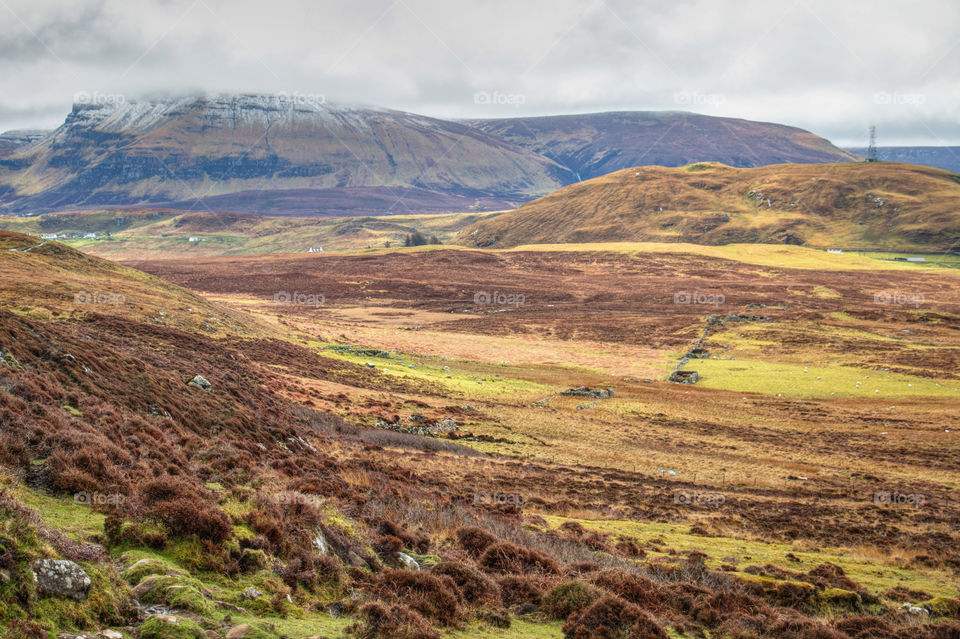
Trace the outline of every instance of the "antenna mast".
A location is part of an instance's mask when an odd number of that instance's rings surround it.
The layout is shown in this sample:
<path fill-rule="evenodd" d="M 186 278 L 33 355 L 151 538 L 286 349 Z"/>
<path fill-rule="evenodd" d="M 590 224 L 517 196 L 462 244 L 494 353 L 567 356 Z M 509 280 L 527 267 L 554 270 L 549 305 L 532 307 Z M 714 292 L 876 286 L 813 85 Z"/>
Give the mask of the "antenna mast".
<path fill-rule="evenodd" d="M 869 144 L 867 152 L 867 162 L 874 162 L 878 161 L 876 139 L 876 126 L 872 124 L 869 128 Z"/>

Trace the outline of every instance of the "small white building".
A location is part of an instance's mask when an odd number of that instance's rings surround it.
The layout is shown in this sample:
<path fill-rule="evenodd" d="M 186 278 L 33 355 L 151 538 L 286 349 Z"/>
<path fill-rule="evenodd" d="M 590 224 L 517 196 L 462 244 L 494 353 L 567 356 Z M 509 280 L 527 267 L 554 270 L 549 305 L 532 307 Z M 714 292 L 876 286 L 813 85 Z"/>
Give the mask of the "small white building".
<path fill-rule="evenodd" d="M 198 237 L 194 236 L 188 237 L 188 241 L 192 243 L 201 242 L 203 241 L 203 238 Z"/>
<path fill-rule="evenodd" d="M 86 233 L 83 235 L 83 239 L 94 239 L 98 236 L 97 235 L 94 231 L 90 233 Z"/>
<path fill-rule="evenodd" d="M 925 262 L 925 257 L 908 257 L 907 256 L 906 261 L 911 262 Z"/>
<path fill-rule="evenodd" d="M 308 249 L 308 253 L 312 253 L 323 252 L 324 249 L 321 247 L 312 247 Z"/>
<path fill-rule="evenodd" d="M 58 236 L 58 234 L 54 233 L 45 233 L 47 234 L 42 234 L 41 233 L 40 238 L 46 240 L 56 240 Z"/>
<path fill-rule="evenodd" d="M 834 254 L 843 254 L 843 250 L 841 249 L 827 249 L 827 253 Z"/>

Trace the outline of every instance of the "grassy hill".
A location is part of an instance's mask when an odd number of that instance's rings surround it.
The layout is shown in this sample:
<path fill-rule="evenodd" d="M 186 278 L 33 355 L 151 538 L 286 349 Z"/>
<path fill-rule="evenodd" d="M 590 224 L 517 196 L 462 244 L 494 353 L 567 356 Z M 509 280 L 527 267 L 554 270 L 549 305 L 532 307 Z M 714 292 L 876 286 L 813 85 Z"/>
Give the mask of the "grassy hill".
<path fill-rule="evenodd" d="M 738 169 L 715 163 L 700 163 L 679 168 L 643 167 L 628 169 L 558 190 L 552 194 L 462 230 L 456 242 L 469 246 L 502 248 L 534 243 L 570 243 L 619 241 L 682 242 L 716 245 L 731 243 L 795 244 L 821 247 L 946 250 L 960 240 L 960 176 L 937 168 L 881 162 L 815 165 L 791 164 Z"/>
<path fill-rule="evenodd" d="M 92 211 L 51 213 L 32 217 L 0 216 L 0 228 L 33 235 L 57 234 L 59 241 L 91 253 L 115 259 L 151 259 L 190 255 L 201 256 L 282 252 L 305 252 L 312 248 L 322 248 L 326 251 L 360 250 L 402 245 L 406 236 L 418 231 L 427 238 L 434 237 L 447 244 L 465 227 L 490 217 L 493 213 L 460 213 L 433 215 L 401 215 L 342 218 L 306 218 L 263 216 L 236 213 L 188 212 L 160 209 L 130 210 L 105 209 Z M 97 235 L 92 238 L 84 238 L 89 232 Z M 201 241 L 190 242 L 191 237 Z"/>

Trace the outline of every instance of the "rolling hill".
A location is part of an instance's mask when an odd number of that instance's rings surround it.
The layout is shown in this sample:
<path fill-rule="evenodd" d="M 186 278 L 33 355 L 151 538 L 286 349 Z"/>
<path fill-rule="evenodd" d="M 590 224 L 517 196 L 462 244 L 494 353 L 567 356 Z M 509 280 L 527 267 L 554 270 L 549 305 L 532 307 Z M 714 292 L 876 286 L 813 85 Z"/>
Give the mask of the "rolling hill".
<path fill-rule="evenodd" d="M 731 166 L 748 167 L 784 163 L 817 163 L 853 161 L 854 155 L 803 129 L 778 124 L 709 116 L 685 112 L 630 111 L 586 114 L 467 121 L 470 125 L 552 159 L 584 180 L 634 166 L 654 165 L 671 167 L 706 161 L 720 162 Z"/>
<path fill-rule="evenodd" d="M 712 245 L 738 242 L 792 244 L 824 247 L 947 250 L 960 242 L 960 176 L 938 169 L 914 165 L 879 162 L 818 165 L 791 164 L 751 168 L 736 168 L 714 163 L 695 164 L 680 168 L 642 167 L 628 169 L 565 188 L 511 211 L 479 222 L 461 231 L 456 242 L 468 246 L 501 248 L 527 244 L 620 241 L 687 242 Z"/>

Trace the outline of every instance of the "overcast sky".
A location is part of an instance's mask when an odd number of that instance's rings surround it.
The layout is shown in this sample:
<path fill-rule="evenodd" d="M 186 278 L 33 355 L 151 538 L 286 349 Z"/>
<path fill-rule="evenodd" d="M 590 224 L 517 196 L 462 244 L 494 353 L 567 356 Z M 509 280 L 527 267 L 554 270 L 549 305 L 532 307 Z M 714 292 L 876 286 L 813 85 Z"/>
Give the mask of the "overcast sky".
<path fill-rule="evenodd" d="M 865 145 L 868 125 L 877 123 L 880 144 L 960 144 L 960 3 L 955 0 L 703 0 L 31 0 L 0 0 L 0 130 L 29 127 L 53 128 L 62 122 L 77 94 L 97 100 L 129 100 L 154 92 L 282 92 L 331 101 L 369 103 L 444 117 L 498 117 L 634 109 L 678 109 L 802 126 L 841 145 Z"/>

